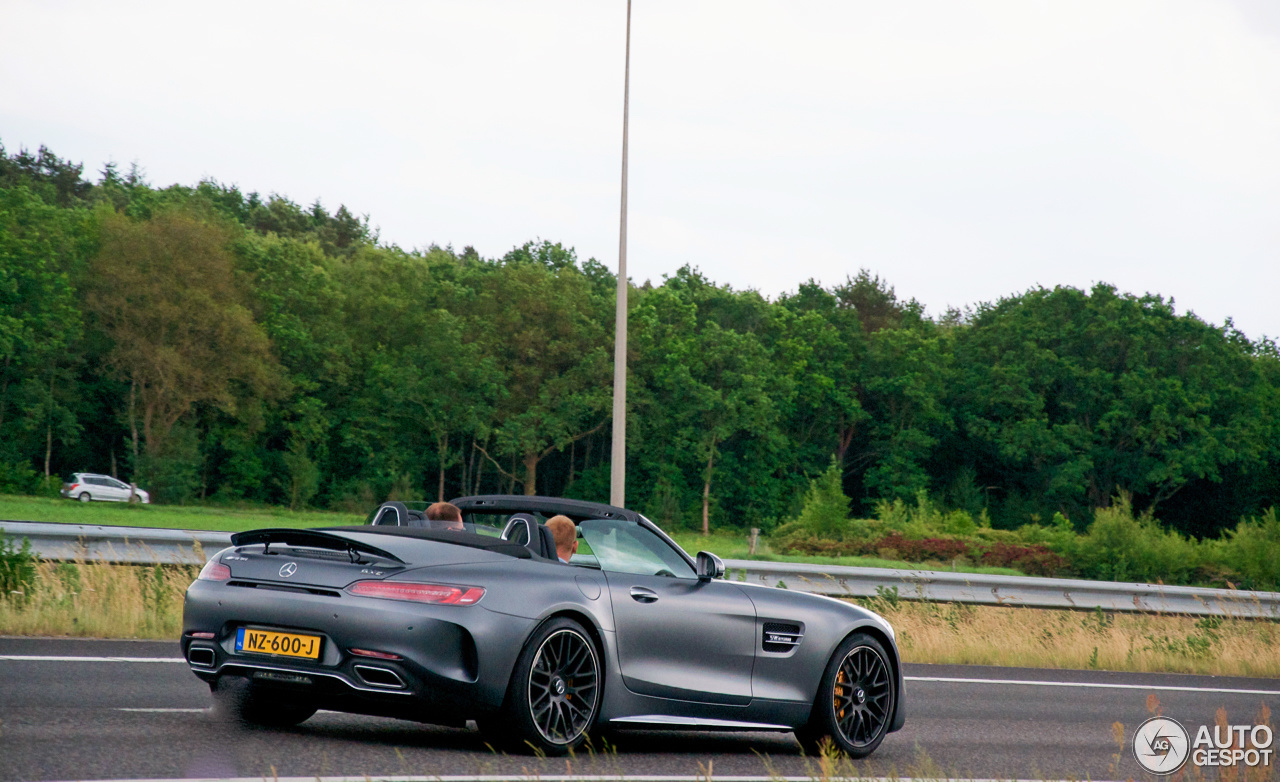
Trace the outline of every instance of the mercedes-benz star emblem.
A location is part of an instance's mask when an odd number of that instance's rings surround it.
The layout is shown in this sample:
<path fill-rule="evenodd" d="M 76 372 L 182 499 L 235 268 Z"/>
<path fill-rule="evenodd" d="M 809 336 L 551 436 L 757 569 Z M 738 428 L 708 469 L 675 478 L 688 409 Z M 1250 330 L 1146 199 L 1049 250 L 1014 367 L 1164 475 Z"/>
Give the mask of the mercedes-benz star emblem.
<path fill-rule="evenodd" d="M 279 572 L 280 576 L 287 578 L 295 574 L 297 569 L 297 564 L 294 562 L 288 562 L 282 566 Z"/>

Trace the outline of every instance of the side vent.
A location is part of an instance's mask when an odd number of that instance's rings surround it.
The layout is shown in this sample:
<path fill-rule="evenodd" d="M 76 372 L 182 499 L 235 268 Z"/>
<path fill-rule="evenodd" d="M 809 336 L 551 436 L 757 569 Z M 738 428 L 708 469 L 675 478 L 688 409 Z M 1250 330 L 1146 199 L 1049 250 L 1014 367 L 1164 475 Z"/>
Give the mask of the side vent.
<path fill-rule="evenodd" d="M 802 633 L 799 625 L 790 623 L 764 622 L 763 627 L 762 649 L 766 652 L 777 653 L 788 653 L 798 646 L 802 638 Z"/>

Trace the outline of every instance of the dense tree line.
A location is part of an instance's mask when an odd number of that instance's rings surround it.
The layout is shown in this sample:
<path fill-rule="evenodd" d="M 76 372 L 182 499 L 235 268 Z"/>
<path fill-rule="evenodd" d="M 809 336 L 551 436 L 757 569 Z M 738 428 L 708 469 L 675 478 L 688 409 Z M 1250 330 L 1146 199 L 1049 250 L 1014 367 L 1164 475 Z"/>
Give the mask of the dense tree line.
<path fill-rule="evenodd" d="M 385 498 L 432 498 L 484 492 L 519 492 L 607 499 L 614 279 L 608 267 L 551 241 L 530 242 L 497 259 L 441 247 L 410 251 L 381 242 L 365 218 L 206 181 L 192 187 L 153 188 L 139 172 L 107 166 L 94 181 L 49 151 L 6 153 L 0 146 L 0 490 L 45 491 L 70 471 L 92 470 L 135 479 L 166 502 L 244 502 L 361 509 Z M 929 498 L 1007 528 L 1061 514 L 1082 527 L 1123 493 L 1173 527 L 1204 536 L 1280 501 L 1280 365 L 1275 344 L 1174 311 L 1171 300 L 1106 287 L 1037 289 L 935 319 L 865 270 L 830 288 L 811 281 L 774 300 L 719 284 L 686 267 L 659 283 L 634 288 L 630 316 L 629 503 L 670 527 L 768 527 L 797 515 L 808 482 L 836 458 L 856 515 L 882 500 Z"/>

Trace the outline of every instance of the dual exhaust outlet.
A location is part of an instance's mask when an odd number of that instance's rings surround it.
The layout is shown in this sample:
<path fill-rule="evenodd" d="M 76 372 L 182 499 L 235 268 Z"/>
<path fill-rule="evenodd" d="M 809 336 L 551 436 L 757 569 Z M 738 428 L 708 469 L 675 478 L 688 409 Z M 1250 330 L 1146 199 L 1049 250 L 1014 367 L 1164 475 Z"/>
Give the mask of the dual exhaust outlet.
<path fill-rule="evenodd" d="M 398 673 L 390 669 L 371 665 L 358 664 L 353 666 L 353 670 L 361 682 L 367 686 L 381 689 L 394 690 L 406 689 L 407 685 Z M 197 646 L 192 646 L 187 653 L 187 660 L 191 666 L 202 668 L 213 668 L 216 662 L 215 652 L 212 648 Z"/>

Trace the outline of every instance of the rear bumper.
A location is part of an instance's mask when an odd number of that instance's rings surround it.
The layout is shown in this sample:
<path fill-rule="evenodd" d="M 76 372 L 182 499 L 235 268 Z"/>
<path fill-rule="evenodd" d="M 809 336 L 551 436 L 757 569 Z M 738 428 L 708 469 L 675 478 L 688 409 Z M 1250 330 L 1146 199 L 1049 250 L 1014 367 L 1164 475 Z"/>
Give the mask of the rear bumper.
<path fill-rule="evenodd" d="M 188 590 L 184 614 L 183 653 L 193 674 L 212 684 L 224 675 L 243 676 L 267 687 L 286 689 L 325 708 L 387 715 L 451 725 L 496 711 L 504 700 L 509 676 L 524 639 L 533 628 L 533 621 L 491 612 L 481 606 L 434 606 L 350 596 L 331 596 L 232 586 L 225 583 L 197 581 Z M 235 652 L 236 631 L 245 625 L 321 635 L 322 639 L 319 661 Z M 396 655 L 398 660 L 373 659 L 352 654 L 353 647 Z M 214 633 L 213 640 L 192 638 L 193 632 Z"/>

